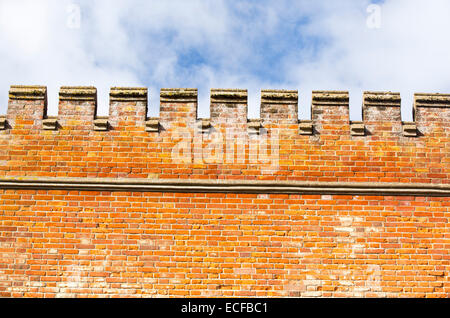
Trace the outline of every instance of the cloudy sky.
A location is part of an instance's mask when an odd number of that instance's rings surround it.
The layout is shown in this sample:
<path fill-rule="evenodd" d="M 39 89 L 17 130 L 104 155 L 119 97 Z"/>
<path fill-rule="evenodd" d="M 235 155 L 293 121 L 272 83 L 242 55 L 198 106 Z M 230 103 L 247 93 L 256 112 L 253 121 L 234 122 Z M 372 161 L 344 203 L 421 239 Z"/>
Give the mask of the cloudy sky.
<path fill-rule="evenodd" d="M 244 88 L 249 90 L 249 118 L 259 117 L 259 89 L 278 88 L 299 90 L 299 115 L 303 120 L 310 116 L 311 90 L 349 90 L 351 101 L 351 119 L 360 119 L 362 92 L 366 90 L 399 91 L 402 95 L 403 120 L 411 120 L 412 93 L 417 92 L 450 93 L 450 41 L 448 40 L 450 0 L 342 0 L 338 1 L 298 0 L 285 1 L 219 0 L 177 0 L 153 1 L 125 0 L 0 0 L 0 114 L 6 113 L 8 86 L 15 84 L 49 86 L 49 115 L 57 114 L 57 95 L 59 87 L 65 85 L 95 85 L 98 89 L 99 115 L 108 114 L 108 94 L 110 86 L 146 86 L 150 92 L 150 115 L 158 115 L 159 89 L 163 87 L 191 87 L 199 89 L 199 117 L 209 117 L 209 88 Z"/>

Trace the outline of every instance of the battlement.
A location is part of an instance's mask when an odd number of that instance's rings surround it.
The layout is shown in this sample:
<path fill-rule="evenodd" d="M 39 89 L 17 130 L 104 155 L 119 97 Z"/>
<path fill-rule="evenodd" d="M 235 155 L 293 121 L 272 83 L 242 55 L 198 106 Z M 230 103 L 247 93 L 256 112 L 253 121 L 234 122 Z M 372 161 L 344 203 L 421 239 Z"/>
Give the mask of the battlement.
<path fill-rule="evenodd" d="M 0 118 L 0 134 L 2 149 L 0 153 L 0 175 L 9 176 L 81 177 L 178 178 L 317 181 L 332 182 L 408 182 L 448 184 L 450 179 L 448 143 L 450 111 L 450 94 L 414 94 L 414 122 L 401 122 L 401 94 L 389 92 L 364 92 L 362 109 L 363 121 L 351 122 L 349 116 L 349 93 L 345 91 L 312 91 L 311 120 L 298 120 L 298 90 L 262 90 L 260 119 L 247 119 L 248 91 L 239 89 L 210 89 L 210 118 L 197 118 L 198 90 L 191 88 L 161 88 L 159 117 L 147 118 L 148 88 L 110 88 L 109 116 L 97 116 L 97 91 L 95 87 L 60 87 L 58 116 L 47 116 L 47 89 L 42 86 L 11 86 L 8 110 L 6 116 Z"/>
<path fill-rule="evenodd" d="M 133 296 L 272 296 L 377 297 L 396 296 L 445 297 L 449 296 L 447 248 L 449 244 L 450 174 L 450 94 L 414 94 L 414 122 L 401 122 L 401 94 L 388 92 L 364 92 L 362 108 L 363 121 L 351 122 L 349 115 L 349 93 L 345 91 L 312 91 L 310 120 L 298 120 L 299 93 L 294 90 L 261 90 L 261 118 L 247 119 L 248 91 L 235 89 L 211 89 L 209 118 L 197 118 L 198 89 L 161 89 L 159 117 L 147 118 L 148 96 L 147 88 L 110 88 L 108 116 L 97 116 L 97 91 L 95 87 L 60 87 L 57 117 L 47 115 L 47 89 L 42 86 L 11 86 L 7 114 L 0 119 L 0 250 L 2 257 L 0 296 L 12 297 Z"/>
<path fill-rule="evenodd" d="M 364 92 L 362 109 L 363 121 L 352 127 L 349 118 L 349 93 L 345 91 L 313 91 L 311 103 L 312 120 L 298 121 L 298 105 L 299 95 L 297 90 L 261 90 L 261 103 L 260 120 L 263 126 L 275 123 L 292 125 L 297 123 L 299 132 L 311 135 L 325 131 L 330 124 L 345 125 L 350 135 L 355 127 L 361 132 L 360 125 L 364 125 L 364 132 L 385 135 L 389 132 L 407 137 L 421 137 L 422 133 L 413 135 L 411 125 L 415 125 L 418 130 L 428 131 L 431 125 L 442 125 L 448 122 L 448 113 L 446 109 L 450 107 L 450 94 L 432 94 L 418 93 L 414 95 L 413 123 L 401 123 L 401 98 L 399 93 L 387 92 Z M 45 86 L 10 86 L 8 110 L 0 129 L 14 128 L 17 118 L 42 129 L 50 127 L 55 130 L 75 124 L 82 124 L 88 129 L 95 130 L 97 115 L 97 91 L 95 87 L 61 87 L 59 94 L 59 104 L 58 115 L 49 122 L 47 114 L 47 90 Z M 187 88 L 165 88 L 160 90 L 160 118 L 147 118 L 148 100 L 148 88 L 128 88 L 114 87 L 110 90 L 109 116 L 101 119 L 108 122 L 106 131 L 120 124 L 132 129 L 133 124 L 145 130 L 146 122 L 150 119 L 152 129 L 147 129 L 148 132 L 158 132 L 155 128 L 155 120 L 169 126 L 177 121 L 183 120 L 187 123 L 197 120 L 198 94 L 197 89 Z M 247 123 L 248 94 L 246 90 L 236 89 L 210 89 L 211 124 L 226 123 L 231 126 Z M 367 135 L 359 133 L 354 135 Z"/>
<path fill-rule="evenodd" d="M 428 123 L 432 126 L 432 123 L 440 122 L 447 125 L 448 129 L 449 116 L 450 100 L 450 94 L 435 94 L 415 93 L 414 98 L 413 117 L 415 121 L 419 122 L 425 125 Z"/>

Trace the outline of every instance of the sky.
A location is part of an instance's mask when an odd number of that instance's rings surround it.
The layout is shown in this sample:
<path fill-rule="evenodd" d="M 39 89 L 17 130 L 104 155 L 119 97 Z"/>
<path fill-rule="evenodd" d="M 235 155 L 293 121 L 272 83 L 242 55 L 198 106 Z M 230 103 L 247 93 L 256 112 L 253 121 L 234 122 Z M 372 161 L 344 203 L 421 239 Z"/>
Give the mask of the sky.
<path fill-rule="evenodd" d="M 413 92 L 450 93 L 450 41 L 448 40 L 450 0 L 339 0 L 290 0 L 265 1 L 261 0 L 167 0 L 163 1 L 117 0 L 0 0 L 0 114 L 6 114 L 9 85 L 44 85 L 48 87 L 49 115 L 57 115 L 59 86 L 96 86 L 98 90 L 98 115 L 108 115 L 109 87 L 116 86 L 149 87 L 149 116 L 157 116 L 159 111 L 159 89 L 177 87 L 199 88 L 199 118 L 209 118 L 209 92 L 211 88 L 234 88 L 249 89 L 249 118 L 259 118 L 260 89 L 295 89 L 299 91 L 299 119 L 310 119 L 311 90 L 345 90 L 350 92 L 350 119 L 355 120 L 361 119 L 362 91 L 392 91 L 402 93 L 402 120 L 411 121 Z"/>

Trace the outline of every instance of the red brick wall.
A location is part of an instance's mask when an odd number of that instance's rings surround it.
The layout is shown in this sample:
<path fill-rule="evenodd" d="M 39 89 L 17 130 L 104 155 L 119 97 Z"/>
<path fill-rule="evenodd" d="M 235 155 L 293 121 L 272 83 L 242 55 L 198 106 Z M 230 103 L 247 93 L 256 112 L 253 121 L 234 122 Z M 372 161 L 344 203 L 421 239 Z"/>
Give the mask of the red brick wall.
<path fill-rule="evenodd" d="M 450 100 L 447 95 L 417 94 L 414 114 L 418 137 L 405 137 L 400 116 L 400 97 L 395 94 L 366 93 L 363 114 L 366 134 L 352 137 L 348 115 L 348 94 L 344 92 L 314 92 L 312 107 L 313 135 L 299 135 L 296 92 L 263 91 L 260 135 L 248 132 L 246 91 L 212 90 L 210 127 L 202 128 L 197 119 L 197 90 L 162 90 L 158 132 L 146 132 L 147 94 L 143 89 L 112 89 L 108 131 L 95 131 L 96 93 L 94 88 L 62 88 L 56 130 L 44 130 L 43 120 L 46 116 L 46 90 L 42 87 L 12 87 L 5 127 L 0 134 L 0 295 L 8 297 L 101 296 L 211 296 L 446 297 L 450 296 L 449 267 L 450 228 L 448 217 L 449 208 L 450 142 L 449 134 Z M 326 190 L 317 195 L 260 193 L 207 193 L 186 189 L 185 193 L 144 191 L 128 192 L 36 187 L 27 189 L 18 184 L 24 179 L 38 181 L 42 178 L 66 178 L 88 178 L 126 180 L 194 179 L 257 181 L 336 183 L 392 184 L 442 187 L 447 194 L 436 196 L 410 193 L 406 196 L 379 193 L 371 196 L 348 192 L 338 195 Z"/>

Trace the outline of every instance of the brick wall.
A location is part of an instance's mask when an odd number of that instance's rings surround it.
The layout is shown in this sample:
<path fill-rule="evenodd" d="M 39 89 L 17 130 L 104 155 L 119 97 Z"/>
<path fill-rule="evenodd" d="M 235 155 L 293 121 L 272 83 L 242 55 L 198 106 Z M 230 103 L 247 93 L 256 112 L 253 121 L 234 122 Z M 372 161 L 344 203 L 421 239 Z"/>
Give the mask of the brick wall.
<path fill-rule="evenodd" d="M 243 90 L 211 90 L 211 119 L 197 119 L 197 91 L 193 89 L 162 89 L 159 118 L 147 118 L 147 90 L 139 88 L 111 88 L 109 117 L 96 118 L 96 90 L 92 87 L 61 87 L 58 117 L 47 117 L 46 87 L 12 86 L 6 117 L 0 118 L 0 276 L 0 295 L 6 297 L 107 297 L 174 296 L 389 297 L 446 297 L 450 296 L 449 265 L 450 230 L 448 215 L 450 204 L 450 96 L 439 94 L 415 94 L 414 123 L 401 123 L 400 95 L 395 93 L 365 92 L 362 123 L 349 122 L 348 92 L 313 92 L 311 121 L 297 121 L 297 91 L 261 91 L 261 119 L 247 120 L 247 92 Z"/>

